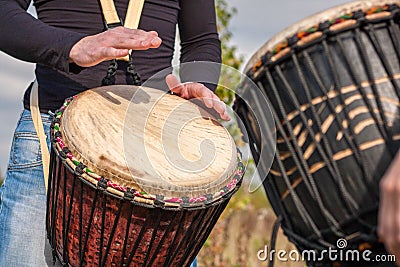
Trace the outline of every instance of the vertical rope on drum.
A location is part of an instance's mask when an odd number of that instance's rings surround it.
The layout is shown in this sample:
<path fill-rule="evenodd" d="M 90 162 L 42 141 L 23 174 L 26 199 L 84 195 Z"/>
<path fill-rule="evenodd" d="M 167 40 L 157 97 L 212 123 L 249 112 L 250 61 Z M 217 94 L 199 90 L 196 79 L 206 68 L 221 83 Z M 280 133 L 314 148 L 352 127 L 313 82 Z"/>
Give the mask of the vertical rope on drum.
<path fill-rule="evenodd" d="M 352 62 L 347 53 L 342 40 L 340 38 L 336 38 L 336 40 L 342 56 L 349 72 L 349 74 L 361 95 L 365 104 L 367 107 L 369 111 L 371 116 L 375 122 L 380 133 L 386 141 L 387 137 L 384 129 L 381 123 L 377 117 L 368 99 L 365 91 L 361 83 L 360 79 L 353 70 L 355 68 Z"/>
<path fill-rule="evenodd" d="M 131 263 L 136 253 L 136 251 L 140 244 L 142 240 L 145 233 L 145 231 L 147 228 L 145 225 L 145 223 L 149 221 L 152 216 L 152 212 L 148 212 L 144 221 L 141 227 L 141 229 L 137 237 L 136 238 L 134 246 L 132 248 L 128 258 L 126 262 L 126 264 L 128 267 Z"/>
<path fill-rule="evenodd" d="M 287 80 L 284 76 L 279 66 L 275 66 L 275 69 L 279 77 L 284 84 L 295 107 L 299 113 L 299 115 L 303 122 L 312 139 L 317 150 L 324 161 L 329 172 L 332 176 L 333 180 L 337 182 L 339 189 L 343 195 L 344 199 L 344 202 L 350 210 L 350 211 L 354 213 L 358 210 L 358 205 L 356 201 L 352 198 L 351 194 L 347 191 L 346 187 L 343 182 L 340 172 L 336 164 L 331 164 L 334 163 L 330 161 L 321 145 L 317 140 L 314 132 L 308 124 L 307 119 L 305 115 L 302 111 L 299 103 L 297 99 L 294 91 L 289 84 Z M 313 178 L 311 174 L 307 177 L 312 180 Z M 296 148 L 298 147 L 297 143 L 293 142 Z M 300 147 L 298 151 L 301 151 Z M 293 137 L 295 136 L 293 133 Z"/>
<path fill-rule="evenodd" d="M 203 233 L 204 229 L 205 228 L 209 226 L 211 219 L 214 215 L 218 214 L 217 211 L 217 210 L 214 206 L 214 208 L 211 213 L 212 214 L 205 214 L 210 216 L 207 219 L 207 221 L 205 216 L 202 216 L 202 217 L 199 221 L 205 222 L 201 227 L 199 222 L 198 226 L 193 230 L 198 233 L 194 236 L 192 238 L 188 243 L 185 250 L 182 258 L 178 266 L 183 266 L 183 264 L 185 261 L 190 255 L 190 253 L 195 244 L 195 243 L 200 242 L 200 235 Z M 199 225 L 200 227 L 201 228 L 197 228 Z M 206 211 L 210 212 L 209 210 Z"/>
<path fill-rule="evenodd" d="M 95 189 L 94 191 L 95 191 L 91 209 L 88 225 L 84 241 L 83 252 L 80 259 L 80 267 L 83 267 L 85 253 L 87 250 L 87 243 L 89 238 L 90 230 L 91 230 L 94 217 L 94 214 L 97 203 L 98 193 L 99 189 Z"/>
<path fill-rule="evenodd" d="M 54 180 L 55 180 L 54 186 L 55 191 L 54 200 L 52 207 L 52 219 L 53 225 L 52 232 L 51 237 L 52 235 L 51 242 L 55 254 L 56 242 L 56 221 L 57 215 L 58 197 L 60 188 L 61 172 L 61 164 L 60 160 L 57 160 L 56 169 L 57 169 L 57 173 Z"/>
<path fill-rule="evenodd" d="M 286 175 L 285 168 L 283 163 L 280 159 L 280 155 L 278 149 L 276 152 L 276 157 L 280 171 L 282 172 L 282 176 L 285 183 L 292 197 L 298 211 L 304 222 L 310 226 L 311 226 L 312 230 L 317 237 L 319 242 L 324 245 L 329 246 L 330 244 L 324 241 L 323 242 L 323 237 L 321 232 L 318 228 L 314 221 L 303 204 L 299 197 L 295 191 L 292 187 L 288 176 Z"/>
<path fill-rule="evenodd" d="M 168 251 L 166 255 L 168 256 L 171 254 L 173 247 L 174 243 L 175 244 L 178 234 L 183 226 L 183 225 L 185 221 L 187 212 L 186 210 L 182 210 L 181 213 L 182 213 L 181 218 L 179 222 L 178 226 L 175 232 L 175 234 L 173 240 L 170 244 Z M 164 265 L 162 266 L 166 267 L 169 267 L 170 263 L 173 259 L 165 259 Z"/>
<path fill-rule="evenodd" d="M 393 46 L 397 56 L 398 61 L 400 62 L 400 36 L 399 25 L 394 22 L 392 18 L 389 23 L 389 27 L 388 27 L 390 35 L 389 33 L 389 35 L 394 45 Z"/>
<path fill-rule="evenodd" d="M 166 237 L 167 237 L 168 233 L 170 233 L 170 230 L 172 226 L 172 222 L 171 221 L 168 225 L 166 230 L 165 230 L 163 235 L 158 243 L 158 244 L 147 266 L 153 266 L 153 264 L 156 258 L 158 253 L 162 246 Z"/>
<path fill-rule="evenodd" d="M 143 262 L 143 266 L 146 266 L 146 262 L 148 261 L 152 247 L 153 244 L 156 236 L 157 236 L 158 228 L 159 230 L 162 214 L 162 212 L 160 211 L 157 216 L 156 219 L 153 229 L 152 235 L 150 241 L 147 251 L 146 256 Z"/>
<path fill-rule="evenodd" d="M 121 198 L 119 201 L 118 205 L 118 209 L 116 215 L 110 234 L 106 249 L 104 253 L 104 259 L 101 259 L 101 257 L 99 257 L 100 261 L 100 267 L 104 267 L 107 259 L 108 254 L 111 248 L 113 239 L 115 234 L 116 229 L 118 225 L 121 214 L 122 208 L 124 203 L 124 199 Z"/>
<path fill-rule="evenodd" d="M 362 56 L 361 58 L 364 64 L 365 70 L 369 81 L 371 85 L 371 89 L 375 96 L 375 102 L 378 108 L 379 114 L 382 120 L 383 127 L 385 130 L 385 142 L 393 158 L 395 156 L 397 151 L 395 151 L 393 146 L 389 142 L 389 140 L 393 140 L 393 135 L 392 131 L 388 127 L 388 122 L 387 122 L 383 107 L 382 102 L 379 96 L 378 89 L 376 85 L 375 79 L 371 62 L 370 62 L 368 54 L 366 52 L 366 48 L 365 44 L 362 40 L 360 29 L 355 29 L 355 35 L 356 43 L 359 49 Z"/>
<path fill-rule="evenodd" d="M 372 174 L 368 171 L 363 159 L 363 157 L 360 148 L 360 144 L 355 137 L 356 135 L 353 129 L 352 124 L 352 120 L 349 115 L 349 111 L 350 111 L 348 106 L 345 102 L 345 98 L 341 89 L 341 85 L 338 72 L 335 66 L 333 56 L 330 48 L 327 43 L 325 39 L 322 42 L 323 47 L 326 54 L 330 70 L 333 77 L 334 83 L 334 88 L 338 94 L 340 103 L 343 107 L 343 113 L 348 124 L 347 130 L 348 130 L 350 134 L 349 139 L 353 141 L 349 143 L 356 156 L 358 155 L 359 161 L 360 159 L 361 164 L 359 165 L 362 171 L 364 181 L 370 180 Z M 378 196 L 375 190 L 371 190 L 373 189 L 368 187 L 369 193 L 377 198 Z M 335 110 L 334 106 L 331 100 L 328 97 L 328 104 L 332 105 L 331 109 Z M 348 136 L 348 132 L 344 130 L 346 129 L 341 129 L 344 135 L 344 136 Z M 338 119 L 338 124 L 342 126 L 342 125 Z"/>
<path fill-rule="evenodd" d="M 106 189 L 101 191 L 103 196 L 102 195 L 103 200 L 101 222 L 100 236 L 99 245 L 99 261 L 98 266 L 100 266 L 102 259 L 103 252 L 104 234 L 105 222 L 106 218 L 107 202 Z M 108 255 L 105 255 L 105 259 L 107 256 Z"/>
<path fill-rule="evenodd" d="M 302 85 L 304 89 L 307 100 L 310 104 L 310 107 L 314 118 L 317 125 L 318 131 L 321 135 L 321 140 L 324 146 L 327 153 L 330 164 L 334 166 L 338 171 L 338 167 L 336 163 L 333 159 L 333 154 L 332 149 L 327 141 L 326 136 L 323 131 L 322 127 L 322 123 L 320 118 L 315 107 L 312 103 L 312 98 L 309 87 L 306 81 L 305 77 L 301 68 L 296 54 L 292 52 L 292 59 L 293 61 Z M 331 223 L 330 227 L 333 233 L 338 234 L 336 235 L 342 236 L 337 232 L 340 227 L 339 223 L 329 211 L 325 206 L 320 195 L 314 179 L 312 179 L 311 184 L 314 188 L 315 192 L 316 200 L 323 214 L 327 220 Z M 343 179 L 340 175 L 337 179 Z"/>
<path fill-rule="evenodd" d="M 272 187 L 273 183 L 273 179 L 271 174 L 270 173 L 267 175 L 267 179 L 264 180 L 264 183 L 270 183 L 265 186 L 265 189 L 268 194 L 268 198 L 275 212 L 281 216 L 282 216 L 282 221 L 286 222 L 285 223 L 285 227 L 293 230 L 293 226 L 288 215 L 283 206 L 280 198 L 279 193 L 277 190 L 278 187 L 274 184 Z"/>
<path fill-rule="evenodd" d="M 49 166 L 49 170 L 51 170 L 49 173 L 49 185 L 47 191 L 46 208 L 46 231 L 48 239 L 50 240 L 51 225 L 52 225 L 51 219 L 50 204 L 50 200 L 52 199 L 51 195 L 53 195 L 52 190 L 53 192 L 54 185 L 53 185 L 55 177 L 54 175 L 55 169 L 55 153 L 52 149 L 51 151 L 50 162 Z"/>
<path fill-rule="evenodd" d="M 326 101 L 332 113 L 335 114 L 334 119 L 335 119 L 340 130 L 342 132 L 346 142 L 354 153 L 355 158 L 364 176 L 368 175 L 365 164 L 364 164 L 359 146 L 356 140 L 350 137 L 355 135 L 353 131 L 352 131 L 351 127 L 347 127 L 347 129 L 342 125 L 343 121 L 339 119 L 339 113 L 336 112 L 335 106 L 331 98 L 327 96 Z M 328 91 L 325 87 L 312 59 L 309 54 L 305 49 L 303 54 L 305 61 L 314 77 L 323 94 L 328 96 Z M 329 59 L 329 56 L 327 56 L 331 69 L 330 69 L 334 77 L 335 87 L 336 91 L 338 92 L 339 98 L 343 107 L 345 118 L 351 126 L 351 121 L 347 111 L 348 108 L 341 92 L 337 76 L 336 70 L 333 69 L 331 62 L 333 62 L 332 58 Z M 326 40 L 324 38 L 323 45 L 326 53 L 326 45 Z M 349 135 L 349 130 L 350 132 L 351 135 Z"/>
<path fill-rule="evenodd" d="M 84 183 L 81 178 L 80 180 L 79 178 L 79 189 L 80 187 L 79 194 L 79 235 L 79 259 L 83 259 L 84 252 L 83 251 L 83 228 L 83 187 Z"/>
<path fill-rule="evenodd" d="M 368 24 L 368 26 L 366 26 L 367 31 L 367 35 L 372 43 L 376 53 L 377 53 L 382 64 L 386 72 L 387 73 L 393 87 L 394 87 L 396 95 L 397 95 L 398 99 L 400 99 L 400 90 L 398 85 L 395 81 L 395 75 L 392 70 L 388 60 L 384 52 L 375 32 L 375 28 L 372 24 Z M 360 44 L 361 44 L 365 47 L 360 36 L 357 37 L 360 39 Z M 374 79 L 373 81 L 372 81 L 376 89 L 376 84 Z M 357 29 L 357 32 L 359 36 L 360 34 L 359 29 Z M 371 69 L 371 75 L 372 73 L 372 67 Z M 365 59 L 368 60 L 368 58 Z"/>
<path fill-rule="evenodd" d="M 202 221 L 200 218 L 204 218 L 204 213 L 208 212 L 206 211 L 208 210 L 204 209 L 200 211 L 196 211 L 197 213 L 194 217 L 192 221 L 192 224 L 189 225 L 191 226 L 187 228 L 183 237 L 179 243 L 178 247 L 175 248 L 175 251 L 173 255 L 172 254 L 170 258 L 168 261 L 168 266 L 170 266 L 180 250 L 182 246 L 188 238 L 192 234 L 193 230 L 193 229 L 197 229 Z M 190 211 L 186 211 L 184 212 L 188 212 Z M 195 224 L 195 226 L 192 225 Z"/>
<path fill-rule="evenodd" d="M 319 238 L 323 238 L 322 237 L 321 233 L 315 224 L 313 220 L 306 210 L 297 194 L 292 187 L 284 166 L 280 158 L 279 150 L 277 148 L 275 157 L 279 168 L 281 172 L 285 183 L 292 197 L 297 209 L 304 222 L 311 226 L 312 230 Z M 291 144 L 286 135 L 282 125 L 278 116 L 272 104 L 270 109 L 272 113 L 279 131 L 284 139 L 287 146 L 291 154 L 295 163 L 299 168 L 299 170 L 301 177 L 306 177 L 310 176 L 308 164 L 304 160 L 301 156 L 297 156 Z M 290 124 L 288 119 L 278 92 L 270 72 L 267 68 L 265 72 L 268 81 L 271 87 L 277 101 L 281 113 L 288 127 L 289 132 L 291 136 L 294 136 L 293 130 Z M 305 181 L 306 187 L 309 190 L 310 194 L 313 194 L 312 190 L 309 185 L 308 180 Z M 295 146 L 296 151 L 299 155 L 303 155 L 299 147 Z M 265 89 L 260 82 L 259 86 L 265 91 Z"/>
<path fill-rule="evenodd" d="M 224 201 L 224 202 L 212 207 L 212 211 L 211 214 L 209 208 L 207 211 L 207 217 L 203 217 L 200 221 L 206 222 L 196 231 L 197 233 L 189 242 L 187 246 L 183 256 L 179 264 L 179 266 L 183 266 L 183 264 L 191 254 L 192 250 L 193 252 L 193 247 L 198 243 L 203 244 L 211 232 L 213 228 L 212 226 L 218 221 L 219 217 L 219 216 L 225 208 L 229 201 Z"/>
<path fill-rule="evenodd" d="M 129 233 L 131 222 L 132 222 L 133 208 L 135 205 L 131 202 L 133 201 L 129 201 L 129 203 L 130 207 L 128 209 L 129 211 L 127 219 L 127 222 L 125 234 L 124 243 L 121 256 L 121 260 L 120 267 L 123 267 L 124 265 L 124 260 L 126 257 L 126 251 L 127 245 L 129 238 Z"/>
<path fill-rule="evenodd" d="M 217 215 L 222 213 L 225 209 L 229 202 L 230 201 L 223 201 L 225 202 L 221 203 L 217 206 L 216 207 L 217 211 L 216 212 Z M 203 244 L 205 243 L 207 239 L 213 229 L 213 227 L 208 227 L 203 235 L 204 236 L 200 239 L 200 243 Z M 216 224 L 219 218 L 219 216 L 212 216 L 210 221 L 210 225 L 212 225 L 212 226 Z"/>
<path fill-rule="evenodd" d="M 251 149 L 257 149 L 257 153 L 254 153 L 254 159 L 257 163 L 259 162 L 260 154 L 257 148 L 257 145 L 254 146 L 256 143 L 257 138 L 254 133 L 255 131 L 253 126 L 249 120 L 245 118 L 242 122 L 244 125 L 246 130 L 247 129 L 253 129 L 253 131 L 246 131 L 246 133 L 252 143 L 250 146 Z M 246 109 L 243 113 L 249 116 L 250 112 L 248 108 L 247 110 L 247 103 L 240 98 L 242 103 L 240 107 L 240 108 L 244 108 Z M 241 96 L 236 96 L 239 97 Z"/>
<path fill-rule="evenodd" d="M 66 226 L 66 206 L 67 199 L 66 201 L 67 193 L 67 173 L 68 171 L 65 165 L 63 164 L 63 171 L 65 176 L 63 180 L 63 200 L 62 215 L 63 213 L 62 220 L 62 243 L 65 244 L 66 242 L 67 237 Z M 68 262 L 67 255 L 66 246 L 63 246 L 62 251 L 62 256 L 63 264 Z"/>
<path fill-rule="evenodd" d="M 68 235 L 70 228 L 70 224 L 72 212 L 72 208 L 74 200 L 75 185 L 77 178 L 76 174 L 74 174 L 74 178 L 72 182 L 71 194 L 70 196 L 69 205 L 69 209 L 67 218 L 66 229 L 65 228 L 66 236 L 64 240 L 63 239 L 64 243 L 63 246 L 66 247 L 67 247 L 68 241 Z M 67 261 L 66 263 L 70 262 L 69 261 L 69 255 L 67 255 Z M 64 219 L 65 221 L 65 218 Z"/>
<path fill-rule="evenodd" d="M 319 80 L 319 85 L 324 94 L 328 94 L 324 87 L 321 81 L 313 63 L 308 53 L 309 52 L 304 51 L 303 54 L 305 58 L 307 64 L 313 68 L 312 72 L 313 72 L 315 76 L 314 78 L 320 79 Z M 332 110 L 335 114 L 334 118 L 336 119 L 337 123 L 339 126 L 344 135 L 347 134 L 341 122 L 336 115 L 338 115 L 335 110 L 334 106 L 329 97 L 327 97 L 327 101 L 330 106 Z M 361 157 L 359 154 L 356 158 L 362 172 L 365 182 L 366 169 L 366 168 L 362 162 L 361 161 Z M 364 221 L 357 218 L 357 221 L 361 224 L 371 229 L 372 225 Z M 353 152 L 354 152 L 353 155 L 357 153 L 357 151 L 354 144 L 348 140 L 349 141 L 348 143 Z M 335 160 L 333 160 L 333 156 L 332 149 L 329 156 L 331 160 L 332 159 L 335 165 L 338 167 Z M 304 85 L 302 86 L 309 86 L 305 83 L 305 79 L 304 81 Z M 367 188 L 368 191 L 372 191 L 368 186 Z M 338 179 L 342 179 L 342 183 L 344 183 L 344 181 L 342 177 Z M 327 142 L 328 141 L 324 138 L 325 142 Z M 320 125 L 320 122 L 317 123 Z M 346 106 L 345 104 L 344 107 Z"/>
<path fill-rule="evenodd" d="M 58 161 L 56 156 L 56 152 L 52 149 L 51 152 L 50 169 L 51 171 L 49 179 L 51 179 L 50 180 L 47 197 L 46 221 L 47 233 L 48 239 L 52 248 L 53 265 L 55 265 L 56 261 L 56 252 L 55 245 L 53 242 L 53 230 L 52 226 L 53 224 L 55 228 L 54 214 L 55 196 L 56 180 L 57 178 L 56 173 L 58 170 L 57 165 Z M 51 211 L 50 209 L 51 206 Z"/>
<path fill-rule="evenodd" d="M 374 74 L 373 74 L 371 62 L 369 61 L 369 57 L 366 51 L 366 47 L 362 39 L 360 29 L 354 29 L 355 37 L 355 42 L 359 51 L 361 54 L 361 59 L 364 65 L 364 69 L 371 87 L 372 91 L 375 96 L 375 102 L 378 108 L 380 119 L 383 120 L 379 124 L 382 129 L 383 136 L 386 142 L 393 139 L 391 131 L 387 127 L 387 123 L 385 114 L 383 112 L 383 107 L 376 86 Z M 392 148 L 388 143 L 389 150 L 393 157 L 394 155 Z M 366 98 L 367 102 L 369 100 Z"/>

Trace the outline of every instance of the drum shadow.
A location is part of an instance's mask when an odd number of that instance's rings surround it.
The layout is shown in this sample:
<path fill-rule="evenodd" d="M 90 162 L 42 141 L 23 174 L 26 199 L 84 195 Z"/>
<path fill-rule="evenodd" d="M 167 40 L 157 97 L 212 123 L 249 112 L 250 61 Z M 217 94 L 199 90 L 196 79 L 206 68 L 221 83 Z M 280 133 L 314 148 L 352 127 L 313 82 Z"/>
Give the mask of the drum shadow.
<path fill-rule="evenodd" d="M 212 108 L 208 108 L 201 99 L 197 98 L 192 99 L 188 100 L 189 101 L 195 105 L 196 105 L 199 112 L 202 117 L 206 119 L 210 119 L 215 125 L 223 126 L 218 122 L 218 120 L 220 117 L 219 113 L 214 109 Z"/>
<path fill-rule="evenodd" d="M 143 88 L 135 86 L 125 85 L 115 85 L 109 86 L 101 87 L 94 91 L 95 93 L 100 95 L 106 100 L 116 105 L 120 105 L 123 103 L 117 98 L 121 98 L 127 100 L 127 102 L 131 102 L 135 104 L 145 103 L 149 103 L 151 96 Z"/>

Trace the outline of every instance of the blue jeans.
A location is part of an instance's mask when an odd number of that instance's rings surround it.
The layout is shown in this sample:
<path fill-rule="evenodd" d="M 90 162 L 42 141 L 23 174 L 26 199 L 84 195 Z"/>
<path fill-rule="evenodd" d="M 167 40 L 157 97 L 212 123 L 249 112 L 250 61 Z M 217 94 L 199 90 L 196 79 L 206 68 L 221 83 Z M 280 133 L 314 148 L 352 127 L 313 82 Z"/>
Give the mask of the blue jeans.
<path fill-rule="evenodd" d="M 24 110 L 17 125 L 14 135 L 6 177 L 4 182 L 0 190 L 0 262 L 0 266 L 47 266 L 45 254 L 46 241 L 45 224 L 46 202 L 46 195 L 43 177 L 43 172 L 39 140 L 38 140 L 29 111 Z M 50 115 L 42 114 L 42 118 L 47 138 L 48 145 L 50 145 L 49 135 L 51 119 Z"/>
<path fill-rule="evenodd" d="M 40 148 L 40 144 L 29 111 L 24 110 L 21 115 L 16 128 L 12 145 L 6 178 L 0 190 L 0 267 L 36 267 L 53 266 L 52 261 L 51 250 L 46 237 L 45 225 L 46 205 L 46 197 Z M 43 122 L 44 129 L 47 136 L 47 143 L 50 150 L 50 127 L 52 116 L 45 114 L 41 114 Z M 197 267 L 196 259 L 190 267 Z"/>

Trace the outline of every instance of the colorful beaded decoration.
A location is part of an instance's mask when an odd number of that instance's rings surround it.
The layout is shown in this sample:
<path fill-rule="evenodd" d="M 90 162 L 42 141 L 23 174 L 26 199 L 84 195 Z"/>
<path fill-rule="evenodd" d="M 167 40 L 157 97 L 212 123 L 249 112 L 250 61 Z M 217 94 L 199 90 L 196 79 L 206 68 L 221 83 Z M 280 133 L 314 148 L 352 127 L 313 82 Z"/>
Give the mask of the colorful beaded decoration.
<path fill-rule="evenodd" d="M 296 39 L 301 40 L 310 35 L 317 32 L 321 32 L 321 24 L 312 26 L 312 27 L 304 31 L 299 32 L 286 40 L 283 41 L 277 45 L 268 53 L 270 58 L 275 55 L 287 48 L 291 46 L 288 41 L 290 39 Z M 374 14 L 388 11 L 392 11 L 400 7 L 396 3 L 391 5 L 376 6 L 364 11 L 364 15 L 370 15 Z M 351 12 L 353 13 L 345 14 L 335 19 L 330 20 L 323 23 L 324 27 L 328 27 L 339 24 L 348 20 L 356 19 L 356 12 Z M 255 63 L 251 69 L 255 73 L 266 63 L 267 59 L 261 58 Z"/>
<path fill-rule="evenodd" d="M 66 158 L 68 158 L 74 165 L 74 171 L 77 169 L 93 178 L 99 183 L 104 178 L 85 166 L 77 159 L 67 147 L 62 138 L 60 128 L 60 120 L 65 110 L 70 104 L 76 96 L 73 97 L 68 98 L 60 109 L 56 111 L 55 118 L 52 123 L 53 135 L 53 142 L 59 145 L 60 151 L 64 153 Z M 211 199 L 217 199 L 229 192 L 233 190 L 240 185 L 245 171 L 245 168 L 241 161 L 241 154 L 238 150 L 238 166 L 235 174 L 231 182 L 223 188 L 216 193 L 212 194 Z M 145 198 L 151 200 L 156 200 L 157 196 L 152 195 L 122 186 L 107 179 L 106 185 L 121 192 L 125 193 L 131 191 L 135 197 Z M 210 196 L 204 195 L 205 196 L 193 197 L 188 199 L 188 203 L 199 203 L 203 202 L 210 201 Z M 173 198 L 168 198 L 161 200 L 167 203 L 174 203 L 178 204 L 186 202 L 184 197 L 175 197 Z"/>

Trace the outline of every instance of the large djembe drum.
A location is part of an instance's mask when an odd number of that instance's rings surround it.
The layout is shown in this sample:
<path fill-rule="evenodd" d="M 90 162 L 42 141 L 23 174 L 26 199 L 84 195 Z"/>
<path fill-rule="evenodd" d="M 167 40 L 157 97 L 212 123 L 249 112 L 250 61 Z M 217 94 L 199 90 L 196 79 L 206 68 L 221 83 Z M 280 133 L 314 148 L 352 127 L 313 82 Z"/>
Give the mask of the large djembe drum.
<path fill-rule="evenodd" d="M 263 124 L 258 124 L 252 109 L 257 106 L 257 100 L 252 95 L 252 90 L 261 90 L 270 103 L 270 110 L 275 120 L 275 130 L 277 138 L 276 153 L 270 170 L 263 184 L 273 208 L 281 221 L 284 232 L 300 250 L 310 249 L 320 251 L 328 248 L 353 249 L 377 251 L 381 245 L 377 236 L 377 214 L 379 202 L 379 182 L 400 145 L 400 63 L 400 18 L 399 1 L 369 0 L 345 4 L 310 17 L 286 29 L 267 42 L 252 58 L 246 68 L 246 73 L 252 81 L 242 83 L 234 107 L 245 125 L 253 155 L 257 162 L 266 142 L 260 139 L 260 132 L 265 131 Z"/>
<path fill-rule="evenodd" d="M 233 140 L 225 128 L 200 106 L 176 96 L 151 88 L 128 86 L 108 86 L 89 90 L 67 101 L 57 113 L 52 126 L 52 141 L 51 170 L 48 193 L 47 232 L 54 254 L 65 266 L 187 266 L 193 261 L 231 197 L 242 180 L 243 168 Z"/>

